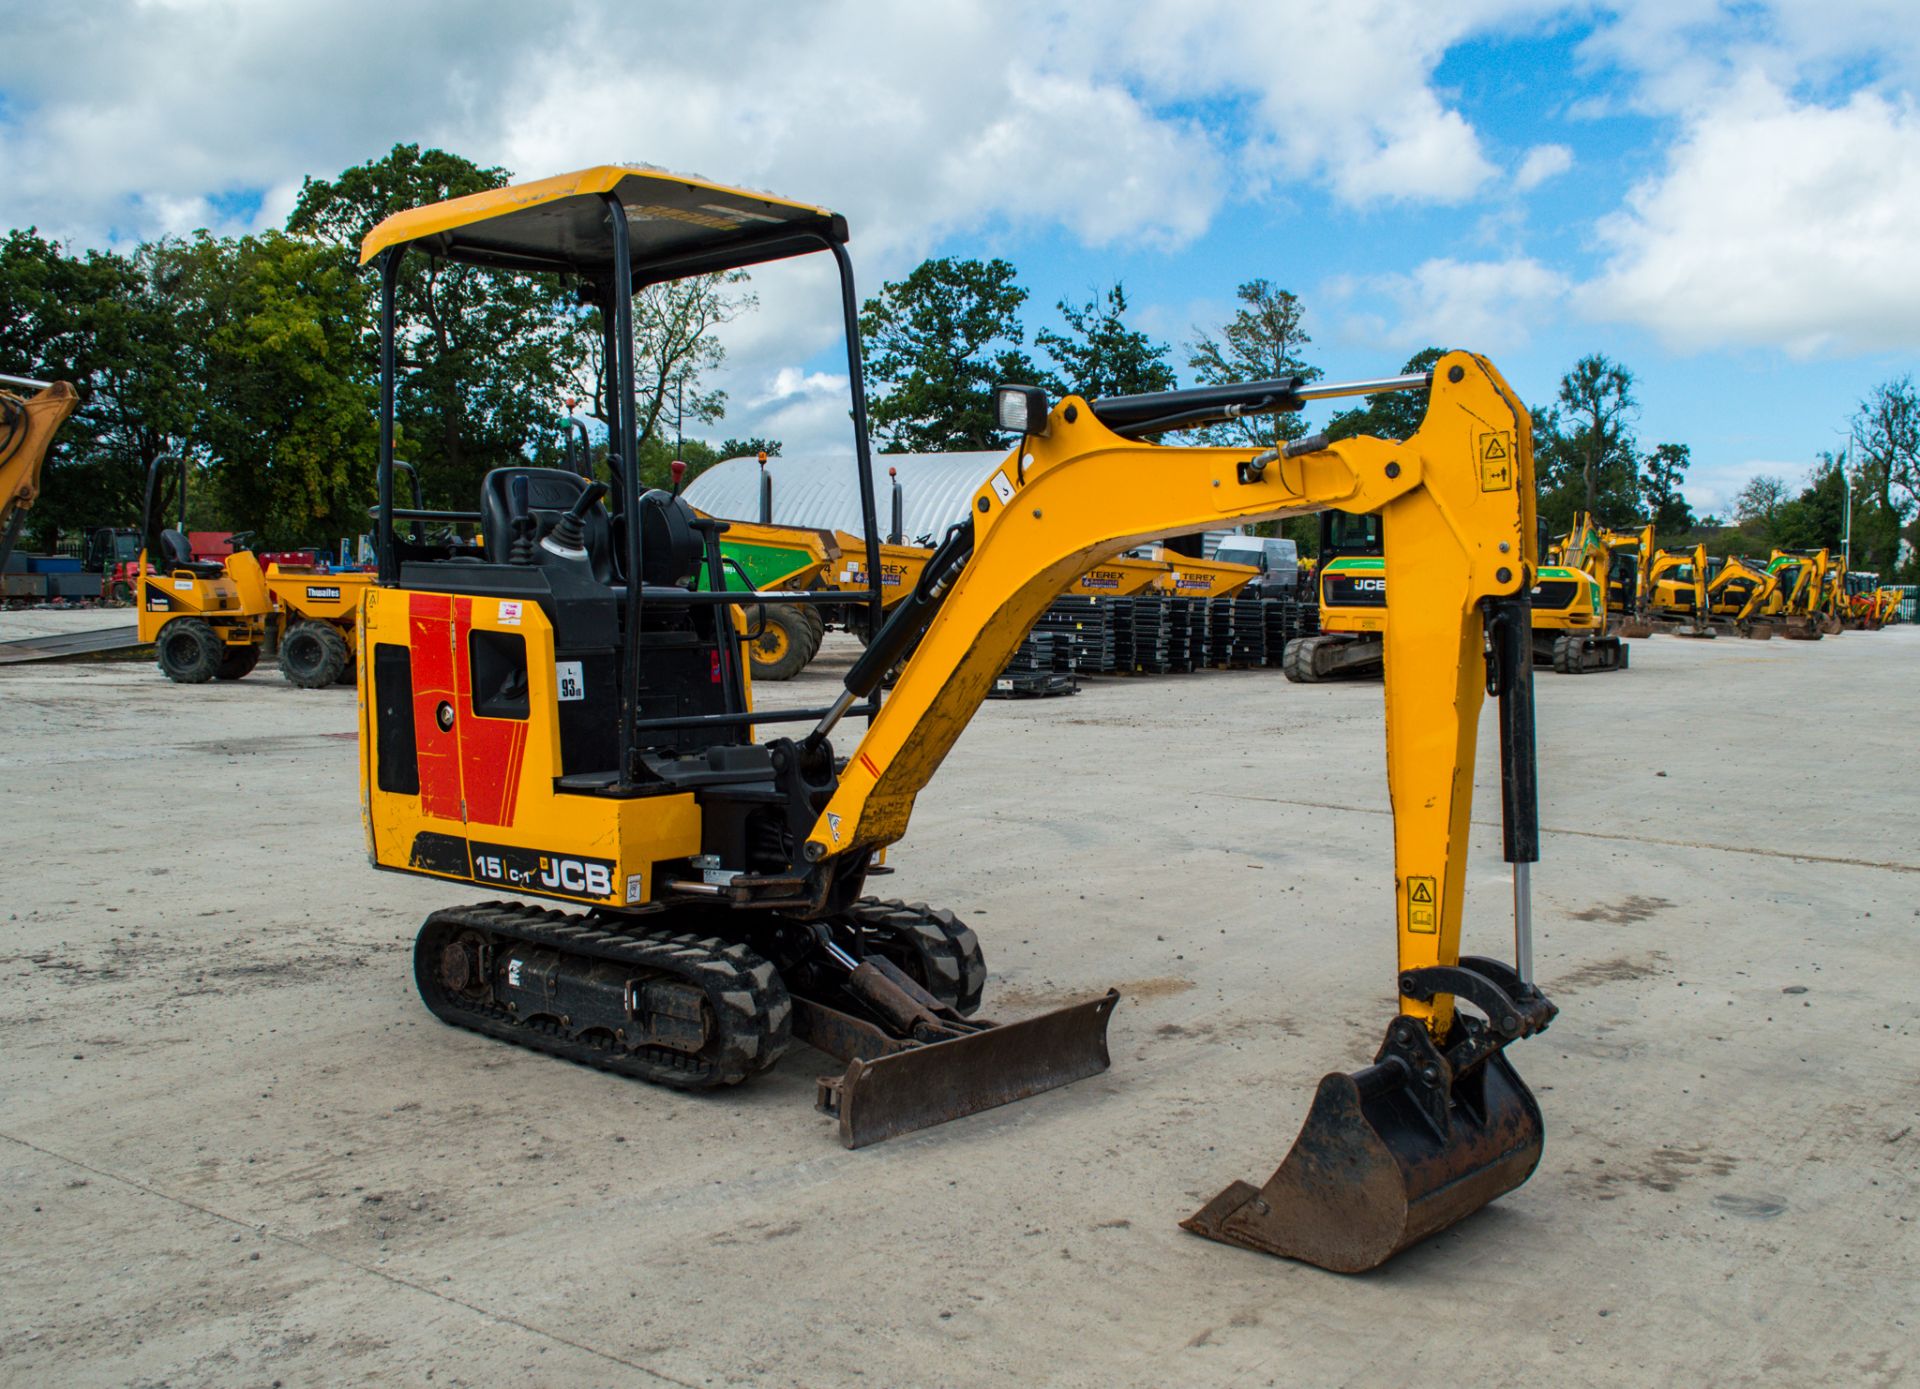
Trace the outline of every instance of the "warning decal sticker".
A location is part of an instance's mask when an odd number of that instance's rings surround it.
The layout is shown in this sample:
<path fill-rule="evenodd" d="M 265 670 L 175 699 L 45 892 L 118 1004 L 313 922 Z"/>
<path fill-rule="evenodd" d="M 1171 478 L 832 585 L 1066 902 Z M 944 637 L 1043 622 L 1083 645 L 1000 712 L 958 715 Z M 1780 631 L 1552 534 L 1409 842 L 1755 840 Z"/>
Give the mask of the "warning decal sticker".
<path fill-rule="evenodd" d="M 1415 876 L 1409 878 L 1407 896 L 1407 931 L 1415 933 L 1435 933 L 1437 929 L 1437 891 L 1436 878 L 1429 876 Z"/>
<path fill-rule="evenodd" d="M 1479 461 L 1481 488 L 1483 492 L 1510 490 L 1514 487 L 1513 462 L 1515 447 L 1512 431 L 1492 431 L 1479 434 L 1477 454 Z"/>

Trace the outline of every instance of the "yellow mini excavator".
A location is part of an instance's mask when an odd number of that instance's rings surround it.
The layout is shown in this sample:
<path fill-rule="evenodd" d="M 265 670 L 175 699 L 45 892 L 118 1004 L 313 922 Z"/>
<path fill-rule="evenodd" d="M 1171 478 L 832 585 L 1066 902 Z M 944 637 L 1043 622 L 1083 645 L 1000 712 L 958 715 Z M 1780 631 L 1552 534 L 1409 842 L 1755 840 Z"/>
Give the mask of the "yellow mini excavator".
<path fill-rule="evenodd" d="M 1766 571 L 1774 580 L 1774 588 L 1766 601 L 1764 614 L 1782 637 L 1792 640 L 1819 640 L 1828 632 L 1820 611 L 1821 599 L 1831 561 L 1830 552 L 1825 549 L 1813 552 L 1793 552 L 1775 549 L 1770 556 Z"/>
<path fill-rule="evenodd" d="M 818 1091 L 849 1147 L 963 1116 L 1103 1071 L 1115 994 L 1003 1025 L 975 1018 L 987 976 L 978 938 L 949 912 L 866 897 L 865 881 L 1029 628 L 1076 575 L 1153 537 L 1335 509 L 1380 517 L 1393 604 L 1384 678 L 1397 963 L 1380 981 L 1398 1003 L 1373 1064 L 1324 1078 L 1295 1147 L 1263 1186 L 1235 1182 L 1184 1223 L 1201 1235 L 1343 1271 L 1365 1270 L 1523 1183 L 1542 1156 L 1542 1115 L 1505 1051 L 1548 1025 L 1556 1009 L 1531 980 L 1529 871 L 1537 853 L 1528 597 L 1536 565 L 1530 413 L 1486 360 L 1452 351 L 1427 374 L 1333 386 L 1289 378 L 1117 398 L 1048 400 L 1039 388 L 1009 385 L 996 391 L 996 420 L 1019 443 L 984 480 L 825 708 L 753 708 L 737 611 L 760 595 L 725 589 L 718 523 L 638 479 L 630 301 L 635 286 L 815 253 L 832 259 L 840 291 L 868 575 L 880 572 L 854 284 L 845 221 L 828 210 L 648 169 L 606 166 L 398 213 L 369 232 L 361 254 L 381 272 L 382 384 L 378 578 L 360 609 L 362 803 L 373 864 L 487 891 L 488 901 L 433 912 L 416 938 L 414 977 L 428 1009 L 453 1026 L 664 1086 L 704 1090 L 749 1081 L 799 1039 L 846 1062 Z M 480 485 L 481 558 L 406 538 L 393 492 L 396 279 L 409 256 L 558 278 L 603 311 L 615 487 L 560 470 L 503 467 Z M 1460 954 L 1479 713 L 1486 693 L 1498 694 L 1506 857 L 1514 864 L 1516 964 Z M 1431 387 L 1425 422 L 1409 440 L 1311 440 L 1268 448 L 1160 447 L 1162 432 L 1298 409 L 1311 399 Z M 865 724 L 841 751 L 829 739 L 850 718 Z M 912 648 L 889 695 L 881 679 Z M 878 585 L 858 597 L 879 618 Z"/>
<path fill-rule="evenodd" d="M 1765 609 L 1777 588 L 1777 580 L 1763 565 L 1739 556 L 1729 556 L 1712 569 L 1707 588 L 1707 605 L 1710 621 L 1747 639 L 1766 640 L 1774 636 L 1773 625 L 1765 616 Z"/>
<path fill-rule="evenodd" d="M 1319 602 L 1317 634 L 1291 639 L 1283 650 L 1283 674 L 1293 683 L 1314 683 L 1343 678 L 1378 678 L 1382 671 L 1388 595 L 1379 517 L 1322 512 L 1314 582 Z M 1564 675 L 1624 670 L 1631 664 L 1628 644 L 1608 629 L 1604 584 L 1576 564 L 1563 562 L 1538 566 L 1530 598 L 1531 647 L 1535 664 Z"/>
<path fill-rule="evenodd" d="M 1690 551 L 1659 551 L 1641 560 L 1642 589 L 1646 602 L 1644 611 L 1660 630 L 1682 637 L 1710 639 L 1717 635 L 1709 614 L 1708 586 L 1710 577 L 1708 558 L 1703 543 Z"/>

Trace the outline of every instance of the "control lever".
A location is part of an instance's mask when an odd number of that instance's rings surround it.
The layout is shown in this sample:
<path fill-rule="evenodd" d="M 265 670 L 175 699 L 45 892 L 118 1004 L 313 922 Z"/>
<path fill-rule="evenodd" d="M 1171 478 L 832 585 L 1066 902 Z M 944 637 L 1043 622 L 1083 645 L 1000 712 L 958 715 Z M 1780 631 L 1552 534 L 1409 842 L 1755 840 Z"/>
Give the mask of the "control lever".
<path fill-rule="evenodd" d="M 593 481 L 580 495 L 572 507 L 560 516 L 550 531 L 540 541 L 539 548 L 565 560 L 584 560 L 587 554 L 584 542 L 584 517 L 609 490 L 607 484 Z"/>

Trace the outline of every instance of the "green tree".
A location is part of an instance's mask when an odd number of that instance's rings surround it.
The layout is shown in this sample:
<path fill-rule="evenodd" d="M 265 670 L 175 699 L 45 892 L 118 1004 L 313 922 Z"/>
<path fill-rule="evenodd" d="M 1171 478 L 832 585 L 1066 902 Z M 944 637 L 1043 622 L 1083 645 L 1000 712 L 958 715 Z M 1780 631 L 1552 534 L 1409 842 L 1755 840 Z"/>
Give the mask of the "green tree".
<path fill-rule="evenodd" d="M 1806 550 L 1829 548 L 1838 553 L 1844 536 L 1848 481 L 1840 460 L 1830 452 L 1823 452 L 1809 475 L 1808 483 L 1798 496 L 1782 504 L 1775 513 L 1767 537 L 1772 545 L 1787 549 Z"/>
<path fill-rule="evenodd" d="M 397 451 L 418 466 L 430 505 L 471 506 L 485 471 L 518 461 L 535 442 L 558 431 L 565 396 L 575 393 L 595 333 L 572 288 L 550 276 L 532 277 L 451 264 L 417 251 L 405 256 L 396 289 L 398 378 L 395 408 L 401 436 Z M 510 175 L 502 168 L 482 167 L 447 151 L 398 144 L 386 156 L 346 170 L 333 180 L 306 179 L 288 222 L 289 233 L 318 239 L 334 247 L 343 267 L 357 264 L 360 241 L 381 219 L 406 208 L 501 187 Z M 370 304 L 378 297 L 377 276 L 359 278 Z"/>
<path fill-rule="evenodd" d="M 1297 375 L 1307 382 L 1319 378 L 1321 369 L 1307 365 L 1300 354 L 1311 340 L 1303 325 L 1304 306 L 1296 295 L 1261 278 L 1239 284 L 1235 295 L 1242 305 L 1216 336 L 1204 332 L 1190 345 L 1188 363 L 1199 384 L 1223 385 Z M 1208 443 L 1268 445 L 1276 438 L 1291 440 L 1305 435 L 1306 425 L 1297 412 L 1230 422 L 1199 432 Z"/>
<path fill-rule="evenodd" d="M 58 439 L 42 502 L 33 513 L 42 543 L 54 527 L 78 529 L 103 524 L 134 524 L 140 516 L 148 467 L 161 457 L 185 457 L 196 475 L 206 460 L 204 444 L 195 431 L 204 365 L 204 323 L 198 320 L 180 242 L 164 240 L 140 246 L 131 256 L 96 252 L 72 259 L 52 277 L 69 298 L 60 337 L 70 354 L 65 362 L 45 362 L 42 369 L 73 381 L 81 393 L 81 407 Z M 195 506 L 194 523 L 211 524 L 219 519 Z"/>
<path fill-rule="evenodd" d="M 206 341 L 205 423 L 202 427 L 214 482 L 230 524 L 294 545 L 359 533 L 367 529 L 366 510 L 375 493 L 377 377 L 365 350 L 369 306 L 358 280 L 326 245 L 275 233 L 208 245 L 203 265 L 214 323 Z"/>
<path fill-rule="evenodd" d="M 1756 529 L 1763 538 L 1772 536 L 1781 509 L 1789 500 L 1789 487 L 1785 480 L 1775 475 L 1756 475 L 1745 484 L 1734 499 L 1734 519 L 1741 527 Z"/>
<path fill-rule="evenodd" d="M 717 462 L 732 458 L 754 456 L 763 451 L 770 458 L 780 456 L 783 446 L 780 440 L 756 436 L 744 439 L 729 437 L 713 447 Z"/>
<path fill-rule="evenodd" d="M 1625 525 L 1639 518 L 1641 510 L 1637 489 L 1639 459 L 1630 421 L 1638 410 L 1632 394 L 1632 375 L 1626 368 L 1596 353 L 1582 358 L 1562 379 L 1553 408 L 1535 411 L 1534 450 L 1539 515 L 1556 534 L 1567 529 L 1577 511 L 1589 511 L 1609 525 Z"/>
<path fill-rule="evenodd" d="M 1632 393 L 1633 377 L 1628 368 L 1597 353 L 1581 358 L 1561 382 L 1558 399 L 1566 421 L 1568 456 L 1579 464 L 1586 511 L 1597 511 L 1604 496 L 1613 501 L 1625 496 L 1633 510 L 1631 499 L 1636 479 L 1635 443 L 1630 424 L 1638 408 Z"/>
<path fill-rule="evenodd" d="M 721 366 L 726 355 L 714 332 L 757 306 L 757 297 L 741 288 L 749 278 L 744 270 L 649 285 L 635 293 L 632 311 L 637 429 L 644 470 L 656 444 L 683 437 L 688 424 L 707 427 L 725 417 L 726 393 L 702 384 L 705 375 Z M 601 316 L 597 307 L 582 315 L 579 325 L 580 345 L 591 382 L 592 413 L 603 425 L 610 424 Z"/>
<path fill-rule="evenodd" d="M 1920 395 L 1910 374 L 1877 385 L 1851 420 L 1855 459 L 1854 487 L 1859 506 L 1855 518 L 1855 548 L 1857 557 L 1865 540 L 1865 564 L 1878 569 L 1889 582 L 1898 568 L 1901 532 L 1920 509 Z M 1920 575 L 1920 560 L 1915 560 L 1909 571 Z"/>
<path fill-rule="evenodd" d="M 1058 308 L 1068 326 L 1065 334 L 1042 328 L 1035 336 L 1036 345 L 1046 350 L 1058 369 L 1066 390 L 1089 399 L 1171 390 L 1177 382 L 1173 370 L 1165 363 L 1170 349 L 1124 323 L 1127 304 L 1123 286 L 1117 280 L 1103 297 L 1096 295 L 1083 306 L 1060 300 Z"/>
<path fill-rule="evenodd" d="M 1641 459 L 1640 495 L 1655 524 L 1657 534 L 1663 536 L 1681 536 L 1693 530 L 1694 522 L 1690 507 L 1680 488 L 1690 464 L 1690 447 L 1684 444 L 1662 443 Z"/>
<path fill-rule="evenodd" d="M 995 425 L 992 392 L 997 383 L 1021 383 L 1059 389 L 1021 349 L 1025 339 L 1018 313 L 1028 296 L 1009 261 L 942 258 L 926 260 L 901 281 L 885 283 L 880 293 L 864 303 L 860 321 L 867 378 L 879 388 L 868 410 L 874 433 L 895 449 L 907 451 L 953 451 L 993 448 L 1002 438 Z"/>
<path fill-rule="evenodd" d="M 94 309 L 131 288 L 131 268 L 114 255 L 74 256 L 29 228 L 8 232 L 0 246 L 0 371 L 7 374 L 72 382 L 80 392 L 82 409 L 61 429 L 48 456 L 41 497 L 30 517 L 28 544 L 45 547 L 59 528 L 127 521 L 131 496 L 124 479 L 103 466 L 93 386 L 98 364 Z"/>
<path fill-rule="evenodd" d="M 85 308 L 102 295 L 100 276 L 90 272 L 88 261 L 67 254 L 57 243 L 40 237 L 34 228 L 10 230 L 0 242 L 0 363 L 0 372 L 82 385 L 92 370 L 91 340 L 83 322 Z M 94 264 L 118 263 L 115 256 Z"/>
<path fill-rule="evenodd" d="M 1365 397 L 1363 406 L 1337 412 L 1330 421 L 1325 432 L 1335 440 L 1363 435 L 1404 441 L 1416 432 L 1424 419 L 1430 394 L 1428 389 L 1376 393 Z M 1429 347 L 1411 357 L 1400 370 L 1403 375 L 1431 373 L 1446 349 Z"/>

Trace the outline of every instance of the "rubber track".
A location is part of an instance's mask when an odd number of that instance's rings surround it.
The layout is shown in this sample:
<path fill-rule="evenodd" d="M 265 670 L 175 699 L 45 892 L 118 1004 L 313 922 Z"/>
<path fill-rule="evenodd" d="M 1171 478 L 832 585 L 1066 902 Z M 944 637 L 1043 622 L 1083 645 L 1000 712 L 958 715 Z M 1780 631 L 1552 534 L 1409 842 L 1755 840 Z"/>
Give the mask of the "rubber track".
<path fill-rule="evenodd" d="M 698 1089 L 733 1085 L 771 1067 L 790 1044 L 792 1003 L 775 967 L 744 945 L 663 929 L 615 929 L 604 920 L 510 902 L 492 902 L 437 911 L 427 918 L 416 941 L 415 976 L 424 1003 L 443 1022 L 589 1066 L 675 1088 Z M 438 959 L 443 944 L 467 928 L 492 936 L 497 954 L 507 939 L 576 956 L 615 962 L 649 974 L 664 974 L 703 990 L 719 1032 L 699 1056 L 656 1046 L 617 1049 L 567 1037 L 556 1025 L 523 1023 L 498 1005 L 470 1003 L 439 986 Z"/>
<path fill-rule="evenodd" d="M 895 899 L 862 898 L 853 904 L 848 917 L 864 929 L 899 938 L 926 963 L 930 977 L 922 981 L 930 993 L 963 1015 L 972 1015 L 980 1005 L 988 970 L 976 934 L 947 909 L 932 909 L 925 903 L 909 903 Z"/>

